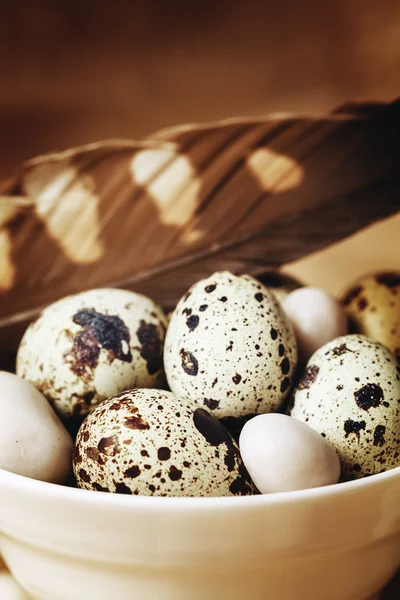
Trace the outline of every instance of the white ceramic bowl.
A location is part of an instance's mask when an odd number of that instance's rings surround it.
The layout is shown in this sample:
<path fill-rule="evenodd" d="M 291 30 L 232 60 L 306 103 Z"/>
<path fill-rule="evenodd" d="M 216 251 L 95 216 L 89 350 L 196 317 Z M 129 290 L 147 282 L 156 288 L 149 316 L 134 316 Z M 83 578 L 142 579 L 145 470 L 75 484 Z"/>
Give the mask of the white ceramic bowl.
<path fill-rule="evenodd" d="M 364 600 L 382 589 L 400 566 L 400 467 L 391 471 L 366 479 L 318 489 L 262 496 L 231 498 L 166 498 L 136 497 L 79 490 L 35 481 L 0 470 L 0 536 L 1 550 L 8 565 L 17 579 L 36 600 L 242 600 Z"/>

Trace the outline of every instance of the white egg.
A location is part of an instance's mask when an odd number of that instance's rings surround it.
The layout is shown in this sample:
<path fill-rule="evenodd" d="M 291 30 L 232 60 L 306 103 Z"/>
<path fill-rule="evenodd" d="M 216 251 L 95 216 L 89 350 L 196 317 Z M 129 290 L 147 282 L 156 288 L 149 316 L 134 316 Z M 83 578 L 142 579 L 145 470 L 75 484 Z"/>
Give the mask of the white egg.
<path fill-rule="evenodd" d="M 139 389 L 124 392 L 106 401 L 95 409 L 82 424 L 77 437 L 74 458 L 74 469 L 79 487 L 87 489 L 137 495 L 176 496 L 214 496 L 247 495 L 252 493 L 253 486 L 240 456 L 239 449 L 229 434 L 214 417 L 194 403 L 183 401 L 167 391 Z"/>
<path fill-rule="evenodd" d="M 12 374 L 0 371 L 0 468 L 21 475 L 31 478 L 54 483 L 64 483 L 72 470 L 72 461 L 73 444 L 70 436 L 43 395 L 28 382 Z"/>
<path fill-rule="evenodd" d="M 316 288 L 304 287 L 290 293 L 282 302 L 283 308 L 287 316 L 293 324 L 298 344 L 299 355 L 305 363 L 317 349 L 332 340 L 347 333 L 348 323 L 347 317 L 343 308 L 337 300 L 324 290 Z"/>
<path fill-rule="evenodd" d="M 64 421 L 75 420 L 79 422 L 101 401 L 123 390 L 138 387 L 154 387 L 164 384 L 163 363 L 163 347 L 167 322 L 163 311 L 149 298 L 126 290 L 114 289 L 96 289 L 65 298 L 48 307 L 35 322 L 30 325 L 21 342 L 17 357 L 17 374 L 34 384 L 47 398 Z"/>
<path fill-rule="evenodd" d="M 347 335 L 334 340 L 319 349 L 311 358 L 294 394 L 291 415 L 307 424 L 320 433 L 337 452 L 341 462 L 343 479 L 353 479 L 382 472 L 400 465 L 400 368 L 394 356 L 384 346 L 361 335 Z"/>
<path fill-rule="evenodd" d="M 292 328 L 274 295 L 255 279 L 247 275 L 238 276 L 228 272 L 219 272 L 195 284 L 179 302 L 171 319 L 166 338 L 164 360 L 167 379 L 171 390 L 179 397 L 194 401 L 210 410 L 218 418 L 240 418 L 255 414 L 275 411 L 281 406 L 291 387 L 297 359 L 296 341 Z"/>
<path fill-rule="evenodd" d="M 338 482 L 340 475 L 340 465 L 338 457 L 334 449 L 326 443 L 318 433 L 305 424 L 286 415 L 280 414 L 265 414 L 253 418 L 244 425 L 239 440 L 240 451 L 244 463 L 253 481 L 261 493 L 271 493 L 292 491 L 330 485 Z"/>

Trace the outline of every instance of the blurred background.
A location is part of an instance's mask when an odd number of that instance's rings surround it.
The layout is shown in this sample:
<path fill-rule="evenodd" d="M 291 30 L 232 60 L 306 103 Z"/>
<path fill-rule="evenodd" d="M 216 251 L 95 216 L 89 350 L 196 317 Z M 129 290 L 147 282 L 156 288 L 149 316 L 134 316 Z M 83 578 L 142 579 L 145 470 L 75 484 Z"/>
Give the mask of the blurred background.
<path fill-rule="evenodd" d="M 251 0 L 184 0 L 106 1 L 2 0 L 0 26 L 0 140 L 0 177 L 8 175 L 19 162 L 39 153 L 109 137 L 139 138 L 162 127 L 184 122 L 203 121 L 238 115 L 260 115 L 277 111 L 312 113 L 326 111 L 350 99 L 389 100 L 400 95 L 400 14 L 398 0 L 336 0 L 332 2 L 284 0 L 278 2 Z M 400 233 L 400 220 L 396 219 L 374 229 L 349 249 L 348 242 L 330 251 L 320 264 L 318 257 L 299 266 L 299 274 L 335 290 L 352 271 L 381 266 L 400 266 L 391 246 Z M 350 269 L 347 258 L 349 250 L 356 256 Z M 331 267 L 328 280 L 324 275 L 327 265 Z"/>

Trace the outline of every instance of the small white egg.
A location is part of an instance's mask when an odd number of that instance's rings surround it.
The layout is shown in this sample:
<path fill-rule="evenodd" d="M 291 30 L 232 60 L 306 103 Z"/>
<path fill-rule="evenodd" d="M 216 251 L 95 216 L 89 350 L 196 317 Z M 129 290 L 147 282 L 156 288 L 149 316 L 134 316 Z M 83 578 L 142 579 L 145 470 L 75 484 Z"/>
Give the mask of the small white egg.
<path fill-rule="evenodd" d="M 315 431 L 304 423 L 283 414 L 264 414 L 255 417 L 245 424 L 240 435 L 239 443 L 242 459 L 254 483 L 261 493 L 271 493 L 292 491 L 306 489 L 334 484 L 338 482 L 340 475 L 340 465 L 338 457 L 334 449 Z"/>
<path fill-rule="evenodd" d="M 307 362 L 314 352 L 328 342 L 347 333 L 348 324 L 347 317 L 344 310 L 338 301 L 325 291 L 317 288 L 305 287 L 294 291 L 283 300 L 283 309 L 293 325 L 297 339 L 299 354 L 303 362 Z"/>
<path fill-rule="evenodd" d="M 64 483 L 72 470 L 72 462 L 73 443 L 70 436 L 43 395 L 30 383 L 10 373 L 0 371 L 0 468 L 21 475 L 31 478 L 54 483 Z"/>

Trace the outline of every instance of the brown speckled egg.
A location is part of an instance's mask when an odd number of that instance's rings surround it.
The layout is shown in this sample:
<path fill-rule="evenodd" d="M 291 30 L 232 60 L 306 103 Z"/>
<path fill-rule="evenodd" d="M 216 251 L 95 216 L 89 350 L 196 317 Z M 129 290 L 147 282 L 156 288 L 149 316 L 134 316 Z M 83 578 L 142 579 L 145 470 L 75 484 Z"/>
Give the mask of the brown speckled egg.
<path fill-rule="evenodd" d="M 304 284 L 295 278 L 287 274 L 280 271 L 269 270 L 256 275 L 256 279 L 262 283 L 266 288 L 274 294 L 278 301 L 282 303 L 285 298 L 292 292 L 297 289 L 301 288 Z"/>
<path fill-rule="evenodd" d="M 400 465 L 400 381 L 399 368 L 394 357 L 384 346 L 361 335 L 348 335 L 336 339 L 322 347 L 312 356 L 295 392 L 291 416 L 305 422 L 323 436 L 337 452 L 342 465 L 342 478 L 348 480 L 378 473 Z"/>
<path fill-rule="evenodd" d="M 346 291 L 342 298 L 342 302 L 350 319 L 353 330 L 380 342 L 387 347 L 400 358 L 400 272 L 384 272 L 362 278 Z"/>
<path fill-rule="evenodd" d="M 139 495 L 176 496 L 212 496 L 243 495 L 252 494 L 252 483 L 242 462 L 238 448 L 222 425 L 206 411 L 194 404 L 183 401 L 167 391 L 137 389 L 124 392 L 105 401 L 92 412 L 83 423 L 78 433 L 73 463 L 78 486 L 85 489 Z"/>
<path fill-rule="evenodd" d="M 166 338 L 164 360 L 167 378 L 171 390 L 179 397 L 194 401 L 208 409 L 218 418 L 242 418 L 249 415 L 276 411 L 281 406 L 290 389 L 297 358 L 296 342 L 293 330 L 275 296 L 254 278 L 247 275 L 238 276 L 228 272 L 217 272 L 210 277 L 195 284 L 179 302 L 171 319 Z"/>
<path fill-rule="evenodd" d="M 64 421 L 81 420 L 101 401 L 123 390 L 135 387 L 150 387 L 160 385 L 164 380 L 162 355 L 167 322 L 163 311 L 149 298 L 129 291 L 117 289 L 96 289 L 65 298 L 48 307 L 35 322 L 29 326 L 21 342 L 17 357 L 17 374 L 29 381 L 46 396 Z"/>

